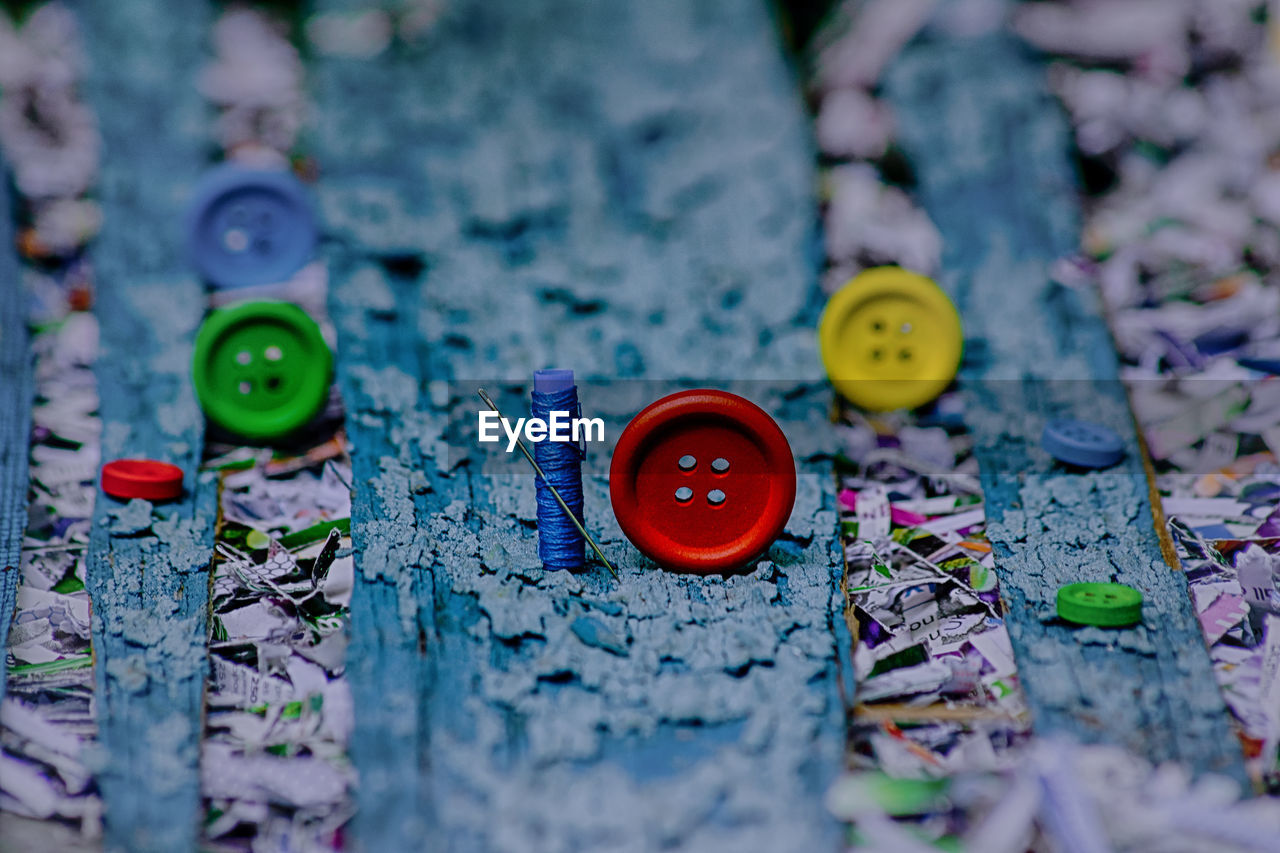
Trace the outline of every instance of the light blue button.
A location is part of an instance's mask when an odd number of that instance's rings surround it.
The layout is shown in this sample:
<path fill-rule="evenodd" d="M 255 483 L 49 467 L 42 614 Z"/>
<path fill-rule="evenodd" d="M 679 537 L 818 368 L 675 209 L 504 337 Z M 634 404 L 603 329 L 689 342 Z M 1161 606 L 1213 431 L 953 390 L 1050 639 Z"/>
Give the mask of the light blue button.
<path fill-rule="evenodd" d="M 1046 424 L 1042 437 L 1042 448 L 1059 461 L 1079 467 L 1090 468 L 1104 468 L 1116 464 L 1125 456 L 1124 442 L 1116 432 L 1105 426 L 1089 422 L 1069 419 L 1054 419 Z"/>
<path fill-rule="evenodd" d="M 228 163 L 210 170 L 198 183 L 187 213 L 187 244 L 190 260 L 204 278 L 220 289 L 281 282 L 290 278 L 312 257 L 317 239 L 317 225 L 306 188 L 291 173 L 281 170 L 253 169 Z"/>

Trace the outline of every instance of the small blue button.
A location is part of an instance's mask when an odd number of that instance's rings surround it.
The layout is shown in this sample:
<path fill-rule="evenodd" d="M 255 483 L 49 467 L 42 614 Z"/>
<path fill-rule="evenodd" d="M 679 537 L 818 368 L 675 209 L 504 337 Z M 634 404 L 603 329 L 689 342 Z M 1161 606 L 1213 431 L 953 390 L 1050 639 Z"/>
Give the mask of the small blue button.
<path fill-rule="evenodd" d="M 1237 359 L 1237 363 L 1243 367 L 1261 372 L 1273 374 L 1280 374 L 1280 358 L 1242 357 Z"/>
<path fill-rule="evenodd" d="M 317 239 L 317 226 L 306 189 L 291 173 L 279 170 L 252 169 L 228 163 L 209 171 L 198 183 L 187 214 L 187 243 L 190 260 L 203 277 L 218 288 L 230 288 L 286 281 L 311 258 Z"/>
<path fill-rule="evenodd" d="M 1090 468 L 1106 468 L 1118 462 L 1125 456 L 1124 443 L 1118 434 L 1106 426 L 1083 421 L 1067 419 L 1054 419 L 1046 424 L 1042 437 L 1042 448 L 1059 461 L 1079 467 Z"/>

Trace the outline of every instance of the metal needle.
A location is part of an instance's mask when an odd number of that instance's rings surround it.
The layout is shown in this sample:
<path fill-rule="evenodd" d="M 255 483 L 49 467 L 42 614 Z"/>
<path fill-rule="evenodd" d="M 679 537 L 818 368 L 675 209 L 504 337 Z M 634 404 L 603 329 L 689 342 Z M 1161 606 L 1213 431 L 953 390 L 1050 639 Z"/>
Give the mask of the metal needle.
<path fill-rule="evenodd" d="M 522 441 L 517 438 L 517 443 L 524 455 L 532 465 L 569 519 L 590 545 L 595 553 L 616 580 L 618 574 L 595 541 L 571 510 L 556 488 L 549 481 L 532 454 Z M 504 420 L 500 411 L 483 389 L 478 389 L 478 394 L 491 410 Z"/>

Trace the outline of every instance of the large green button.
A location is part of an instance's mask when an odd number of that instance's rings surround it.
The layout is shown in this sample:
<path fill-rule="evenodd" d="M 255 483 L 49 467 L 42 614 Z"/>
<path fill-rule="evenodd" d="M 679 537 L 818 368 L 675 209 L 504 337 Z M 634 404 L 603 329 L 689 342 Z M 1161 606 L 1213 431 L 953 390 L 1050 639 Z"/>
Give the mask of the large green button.
<path fill-rule="evenodd" d="M 316 323 L 298 307 L 284 302 L 250 301 L 215 310 L 207 317 L 196 337 L 192 372 L 196 394 L 210 422 L 251 440 L 273 439 L 285 435 L 307 424 L 322 409 L 328 398 L 332 369 L 332 355 Z"/>
<path fill-rule="evenodd" d="M 829 809 L 843 817 L 853 817 L 870 804 L 894 818 L 936 812 L 944 806 L 949 779 L 924 779 L 894 778 L 878 770 L 845 775 L 828 790 L 827 799 Z"/>
<path fill-rule="evenodd" d="M 1060 587 L 1057 594 L 1057 613 L 1063 619 L 1074 623 L 1101 627 L 1120 627 L 1134 625 L 1141 621 L 1143 596 L 1140 591 L 1124 584 L 1081 582 Z"/>

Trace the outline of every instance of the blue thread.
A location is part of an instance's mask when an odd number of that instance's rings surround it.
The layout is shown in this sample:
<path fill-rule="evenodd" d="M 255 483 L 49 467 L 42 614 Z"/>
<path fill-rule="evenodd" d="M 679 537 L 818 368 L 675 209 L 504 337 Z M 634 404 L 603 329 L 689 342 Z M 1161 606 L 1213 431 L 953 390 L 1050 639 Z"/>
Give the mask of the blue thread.
<path fill-rule="evenodd" d="M 535 475 L 540 557 L 546 569 L 581 569 L 585 563 L 585 546 L 583 538 L 540 476 Z M 548 440 L 534 443 L 534 455 L 539 465 L 579 522 L 583 521 L 583 495 L 581 467 L 585 449 L 578 443 Z M 571 369 L 535 370 L 532 398 L 532 415 L 549 421 L 551 411 L 568 412 L 571 419 L 582 415 Z"/>

